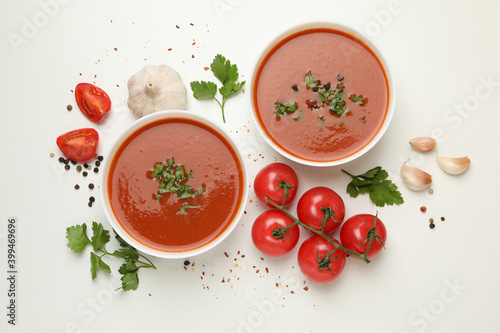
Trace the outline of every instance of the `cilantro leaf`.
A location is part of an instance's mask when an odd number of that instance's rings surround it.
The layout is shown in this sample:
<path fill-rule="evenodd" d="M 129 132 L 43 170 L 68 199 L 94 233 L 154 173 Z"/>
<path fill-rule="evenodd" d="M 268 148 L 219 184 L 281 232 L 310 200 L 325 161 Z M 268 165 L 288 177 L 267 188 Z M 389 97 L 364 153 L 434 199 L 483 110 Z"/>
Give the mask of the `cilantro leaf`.
<path fill-rule="evenodd" d="M 92 225 L 93 235 L 91 239 L 92 247 L 93 245 L 94 250 L 97 250 L 101 248 L 104 248 L 106 243 L 108 243 L 110 239 L 109 231 L 104 229 L 102 224 L 101 223 L 93 222 Z"/>
<path fill-rule="evenodd" d="M 363 174 L 359 175 L 353 175 L 342 169 L 342 171 L 351 177 L 351 182 L 347 185 L 346 192 L 352 197 L 356 197 L 360 194 L 368 193 L 370 198 L 375 205 L 381 207 L 388 205 L 399 205 L 404 203 L 402 196 L 397 187 L 392 181 L 386 179 L 389 175 L 387 171 L 383 169 L 379 166 L 369 170 Z"/>
<path fill-rule="evenodd" d="M 67 246 L 72 250 L 76 252 L 76 253 L 80 253 L 84 250 L 87 245 L 91 243 L 86 234 L 87 225 L 84 222 L 82 225 L 78 225 L 66 228 L 66 237 L 68 240 Z"/>
<path fill-rule="evenodd" d="M 211 65 L 210 66 L 211 70 L 216 78 L 223 84 L 227 83 L 226 82 L 226 78 L 228 77 L 228 74 L 231 69 L 231 65 L 230 61 L 220 54 L 217 54 L 214 59 Z M 237 77 L 237 69 L 236 71 L 236 79 Z M 234 77 L 234 73 L 232 73 L 233 78 Z M 235 81 L 234 79 L 233 82 Z"/>
<path fill-rule="evenodd" d="M 369 192 L 369 196 L 376 206 L 383 207 L 385 204 L 390 205 L 396 204 L 398 205 L 403 203 L 404 201 L 399 191 L 397 191 L 397 186 L 389 180 L 385 180 L 375 186 L 373 186 L 373 190 Z"/>
<path fill-rule="evenodd" d="M 214 75 L 223 85 L 218 89 L 216 84 L 212 82 L 199 81 L 193 81 L 190 85 L 193 92 L 193 96 L 197 99 L 213 99 L 218 103 L 221 108 L 223 120 L 225 124 L 225 120 L 224 109 L 227 98 L 228 98 L 234 95 L 242 89 L 246 82 L 247 81 L 237 82 L 239 75 L 237 66 L 220 54 L 217 54 L 210 66 L 211 70 Z M 217 99 L 215 96 L 218 91 L 222 97 L 222 100 Z"/>
<path fill-rule="evenodd" d="M 197 99 L 214 99 L 217 91 L 217 86 L 216 84 L 212 82 L 202 81 L 194 81 L 190 83 L 190 86 L 193 92 L 193 96 Z"/>
<path fill-rule="evenodd" d="M 139 282 L 138 273 L 139 268 L 135 263 L 131 261 L 128 261 L 120 267 L 119 272 L 119 273 L 123 275 L 121 279 L 122 283 L 122 287 L 121 287 L 124 291 L 131 290 L 136 290 L 138 287 Z"/>
<path fill-rule="evenodd" d="M 90 270 L 92 279 L 96 278 L 98 269 L 111 274 L 111 269 L 109 265 L 104 262 L 102 258 L 107 255 L 125 260 L 125 264 L 118 270 L 122 275 L 122 287 L 116 290 L 123 289 L 124 291 L 131 290 L 136 290 L 139 282 L 138 275 L 139 268 L 151 268 L 156 269 L 153 263 L 146 257 L 138 253 L 137 250 L 123 240 L 120 236 L 116 235 L 116 239 L 122 248 L 111 253 L 106 250 L 105 245 L 110 240 L 109 231 L 104 229 L 101 223 L 94 222 L 92 227 L 94 234 L 90 241 L 86 234 L 86 224 L 78 225 L 67 228 L 67 232 L 68 246 L 77 253 L 82 252 L 85 247 L 90 244 L 94 249 L 90 254 Z M 102 253 L 100 256 L 98 252 Z"/>

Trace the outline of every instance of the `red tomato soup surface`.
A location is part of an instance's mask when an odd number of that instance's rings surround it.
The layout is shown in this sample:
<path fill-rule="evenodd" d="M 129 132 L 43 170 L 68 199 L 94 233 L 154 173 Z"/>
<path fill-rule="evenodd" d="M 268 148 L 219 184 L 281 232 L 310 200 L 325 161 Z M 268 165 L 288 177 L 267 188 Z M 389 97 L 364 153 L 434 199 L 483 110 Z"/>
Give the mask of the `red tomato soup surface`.
<path fill-rule="evenodd" d="M 108 181 L 108 193 L 112 208 L 118 221 L 129 234 L 139 242 L 157 250 L 172 252 L 185 251 L 195 249 L 208 243 L 225 231 L 235 216 L 242 199 L 244 182 L 241 165 L 234 150 L 225 138 L 208 126 L 196 121 L 179 118 L 172 118 L 154 122 L 138 130 L 128 137 L 118 150 L 111 163 Z M 169 193 L 162 194 L 161 200 L 157 200 L 159 181 L 150 175 L 157 163 L 167 164 L 169 158 L 174 158 L 174 165 L 183 165 L 186 171 L 192 171 L 192 177 L 182 182 L 193 187 L 193 192 L 205 186 L 205 192 L 193 198 L 179 199 L 177 195 Z M 186 204 L 199 207 L 186 209 L 186 213 L 181 215 L 180 208 Z"/>
<path fill-rule="evenodd" d="M 342 32 L 326 28 L 319 28 L 301 31 L 291 35 L 275 45 L 265 57 L 256 72 L 252 96 L 257 118 L 267 135 L 282 149 L 295 156 L 305 160 L 324 162 L 337 160 L 351 155 L 362 149 L 376 136 L 387 114 L 389 95 L 388 84 L 384 69 L 375 54 L 359 40 Z M 323 104 L 319 93 L 306 86 L 305 77 L 309 73 L 323 85 L 330 84 L 329 90 L 334 90 L 340 82 L 344 85 L 344 105 L 349 111 L 341 115 L 329 111 L 329 104 Z M 283 104 L 296 103 L 297 111 L 277 117 L 275 106 L 276 101 Z M 356 102 L 350 99 L 351 95 L 367 98 L 362 102 Z"/>

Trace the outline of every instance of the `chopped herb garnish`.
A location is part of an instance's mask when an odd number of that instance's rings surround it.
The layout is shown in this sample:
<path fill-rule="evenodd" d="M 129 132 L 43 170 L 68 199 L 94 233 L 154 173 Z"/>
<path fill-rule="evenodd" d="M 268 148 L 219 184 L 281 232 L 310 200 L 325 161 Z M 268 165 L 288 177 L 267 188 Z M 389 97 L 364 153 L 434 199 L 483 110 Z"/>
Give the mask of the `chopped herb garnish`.
<path fill-rule="evenodd" d="M 377 206 L 382 207 L 386 205 L 392 205 L 394 204 L 399 205 L 404 203 L 402 196 L 397 187 L 392 181 L 385 179 L 389 176 L 387 171 L 378 166 L 360 175 L 353 175 L 344 170 L 341 170 L 351 177 L 352 181 L 347 185 L 346 192 L 352 197 L 356 197 L 360 194 L 368 193 L 373 203 Z"/>
<path fill-rule="evenodd" d="M 287 114 L 294 113 L 297 109 L 297 104 L 295 103 L 289 103 L 285 104 L 281 102 L 276 102 L 275 105 L 275 113 L 277 118 L 281 117 L 282 115 Z"/>
<path fill-rule="evenodd" d="M 183 165 L 175 165 L 173 158 L 169 158 L 166 164 L 162 163 L 157 163 L 154 168 L 150 176 L 159 182 L 158 193 L 154 196 L 161 202 L 162 194 L 169 193 L 177 195 L 179 199 L 184 199 L 193 198 L 204 193 L 206 187 L 203 187 L 194 192 L 190 185 L 185 184 L 186 180 L 193 178 L 192 171 L 186 171 Z M 181 208 L 180 212 L 184 215 L 185 209 Z M 196 206 L 191 206 L 190 208 L 196 208 Z"/>
<path fill-rule="evenodd" d="M 352 94 L 349 98 L 353 101 L 360 104 L 364 102 L 365 98 L 363 97 L 353 95 Z"/>

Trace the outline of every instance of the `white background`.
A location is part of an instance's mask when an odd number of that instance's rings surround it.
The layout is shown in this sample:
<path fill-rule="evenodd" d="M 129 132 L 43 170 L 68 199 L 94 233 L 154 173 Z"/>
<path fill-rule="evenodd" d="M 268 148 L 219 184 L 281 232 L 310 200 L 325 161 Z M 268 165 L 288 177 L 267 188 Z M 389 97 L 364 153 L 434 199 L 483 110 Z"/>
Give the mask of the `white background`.
<path fill-rule="evenodd" d="M 302 1 L 199 0 L 195 1 L 138 1 L 0 0 L 0 157 L 0 332 L 273 332 L 278 330 L 292 332 L 496 332 L 499 326 L 500 264 L 498 257 L 499 220 L 495 214 L 498 205 L 498 168 L 500 73 L 500 2 L 491 0 L 469 1 L 446 0 Z M 251 243 L 250 230 L 254 219 L 264 210 L 251 189 L 245 215 L 233 233 L 224 242 L 206 254 L 190 259 L 191 265 L 184 269 L 184 260 L 154 260 L 158 270 L 141 271 L 138 291 L 116 292 L 119 261 L 107 260 L 115 273 L 91 280 L 89 252 L 78 255 L 66 248 L 65 229 L 70 225 L 99 221 L 109 228 L 100 205 L 99 192 L 86 189 L 87 182 L 99 182 L 96 174 L 84 179 L 73 170 L 67 173 L 57 161 L 60 154 L 55 143 L 56 136 L 73 129 L 92 126 L 101 134 L 100 154 L 104 154 L 113 140 L 134 118 L 126 105 L 128 78 L 146 65 L 167 63 L 178 71 L 187 87 L 192 80 L 214 80 L 211 72 L 203 70 L 219 52 L 238 65 L 241 77 L 249 80 L 259 53 L 270 40 L 292 26 L 311 21 L 345 22 L 372 37 L 390 60 L 397 84 L 396 111 L 390 129 L 374 149 L 359 159 L 341 167 L 316 168 L 297 165 L 279 156 L 260 138 L 251 117 L 248 81 L 244 92 L 227 101 L 225 130 L 237 141 L 247 159 L 251 182 L 260 168 L 277 160 L 295 167 L 301 182 L 299 194 L 316 185 L 328 185 L 342 195 L 349 215 L 378 212 L 388 229 L 387 249 L 368 265 L 350 258 L 342 275 L 330 285 L 318 285 L 305 279 L 296 265 L 296 250 L 285 258 L 273 259 L 260 255 Z M 386 168 L 406 199 L 402 206 L 377 208 L 364 195 L 353 200 L 344 191 L 349 180 L 340 168 L 359 174 L 377 165 Z M 71 90 L 80 82 L 94 82 L 108 92 L 114 105 L 109 116 L 100 126 L 89 122 L 78 110 Z M 6 235 L 9 216 L 18 217 L 18 251 L 17 326 L 7 325 Z M 424 155 L 412 152 L 407 140 L 419 136 L 435 136 L 441 155 L 471 157 L 471 169 L 455 178 L 439 170 L 433 153 Z M 398 168 L 409 157 L 411 164 L 432 173 L 434 194 L 411 192 L 402 184 Z M 196 101 L 189 92 L 187 109 L 222 123 L 217 103 Z M 87 208 L 88 196 L 96 195 L 96 205 Z M 430 230 L 428 218 L 436 219 L 436 229 Z M 72 188 L 77 182 L 83 187 L 78 192 Z M 423 205 L 428 206 L 425 214 L 418 209 Z M 67 112 L 66 105 L 73 104 L 73 111 Z"/>

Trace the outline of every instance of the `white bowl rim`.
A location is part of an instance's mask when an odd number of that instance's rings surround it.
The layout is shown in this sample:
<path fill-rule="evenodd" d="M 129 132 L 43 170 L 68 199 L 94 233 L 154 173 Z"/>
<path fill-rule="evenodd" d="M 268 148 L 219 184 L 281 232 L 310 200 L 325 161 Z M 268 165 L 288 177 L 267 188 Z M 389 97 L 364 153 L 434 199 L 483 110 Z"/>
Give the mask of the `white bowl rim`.
<path fill-rule="evenodd" d="M 100 184 L 100 192 L 102 204 L 106 217 L 113 228 L 119 236 L 132 246 L 141 252 L 153 256 L 162 258 L 177 259 L 186 258 L 198 255 L 207 251 L 213 248 L 222 242 L 234 229 L 244 213 L 246 203 L 248 199 L 248 170 L 242 154 L 235 142 L 221 126 L 203 116 L 194 113 L 186 110 L 166 110 L 153 113 L 140 118 L 129 125 L 112 144 L 108 150 L 106 157 L 101 167 Z M 152 248 L 140 242 L 131 236 L 122 226 L 118 221 L 112 210 L 108 194 L 107 178 L 111 163 L 117 150 L 125 139 L 141 127 L 155 121 L 169 118 L 182 118 L 197 121 L 207 125 L 224 137 L 232 147 L 238 158 L 241 166 L 243 181 L 242 197 L 236 214 L 231 222 L 221 234 L 206 244 L 194 249 L 185 251 L 163 251 Z"/>
<path fill-rule="evenodd" d="M 268 42 L 252 68 L 251 81 L 249 91 L 249 95 L 252 112 L 252 117 L 260 134 L 269 145 L 276 151 L 283 156 L 293 161 L 303 165 L 323 167 L 335 166 L 347 163 L 356 159 L 363 155 L 376 145 L 386 132 L 391 122 L 395 110 L 396 98 L 396 86 L 394 76 L 390 65 L 385 55 L 373 40 L 352 26 L 343 23 L 322 21 L 315 21 L 313 22 L 303 23 L 287 29 Z M 387 112 L 384 120 L 376 135 L 362 148 L 356 152 L 346 157 L 334 160 L 324 161 L 316 161 L 303 159 L 287 151 L 275 143 L 267 134 L 256 115 L 253 98 L 255 77 L 257 73 L 258 68 L 265 57 L 272 48 L 285 38 L 295 33 L 302 31 L 317 28 L 324 28 L 341 31 L 359 40 L 367 46 L 376 56 L 384 69 L 389 89 L 389 96 Z"/>

